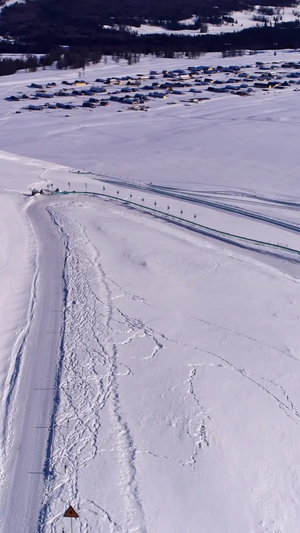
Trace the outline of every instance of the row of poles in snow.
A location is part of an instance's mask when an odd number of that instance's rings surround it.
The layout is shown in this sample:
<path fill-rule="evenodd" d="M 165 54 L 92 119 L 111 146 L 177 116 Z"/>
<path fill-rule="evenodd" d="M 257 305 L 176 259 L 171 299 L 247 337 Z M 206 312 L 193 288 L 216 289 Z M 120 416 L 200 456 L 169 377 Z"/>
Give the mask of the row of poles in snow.
<path fill-rule="evenodd" d="M 155 199 L 154 201 L 154 207 L 158 206 L 157 205 L 157 201 Z M 71 182 L 68 182 L 68 186 L 70 190 L 71 188 Z M 88 187 L 87 183 L 85 183 L 85 188 L 87 192 Z M 170 210 L 170 206 L 168 205 L 167 204 L 167 208 L 168 212 Z M 118 191 L 117 189 L 116 194 L 119 195 L 120 193 L 119 189 Z M 194 212 L 194 219 L 198 218 L 197 217 L 197 216 Z M 130 199 L 134 198 L 133 197 L 132 193 L 131 195 L 130 193 Z M 143 202 L 145 201 L 144 197 L 142 197 L 141 200 Z M 183 215 L 183 211 L 181 208 L 180 213 L 182 215 Z M 103 186 L 103 191 L 106 191 L 105 186 Z M 53 188 L 53 184 L 51 182 L 51 188 Z M 75 190 L 74 192 L 76 192 Z"/>
<path fill-rule="evenodd" d="M 157 202 L 155 199 L 154 201 L 154 205 L 156 208 L 157 204 Z M 170 206 L 168 204 L 167 206 L 167 210 L 170 210 Z M 133 197 L 133 196 L 130 192 L 130 199 L 134 198 Z M 145 201 L 144 197 L 142 197 L 141 200 L 143 202 Z M 180 213 L 182 215 L 183 215 L 183 211 L 181 208 Z M 194 215 L 194 219 L 198 218 L 197 217 L 195 213 Z M 119 190 L 116 191 L 117 195 L 119 195 Z M 105 191 L 105 186 L 103 186 L 103 191 Z M 88 185 L 86 184 L 85 184 L 86 186 Z"/>

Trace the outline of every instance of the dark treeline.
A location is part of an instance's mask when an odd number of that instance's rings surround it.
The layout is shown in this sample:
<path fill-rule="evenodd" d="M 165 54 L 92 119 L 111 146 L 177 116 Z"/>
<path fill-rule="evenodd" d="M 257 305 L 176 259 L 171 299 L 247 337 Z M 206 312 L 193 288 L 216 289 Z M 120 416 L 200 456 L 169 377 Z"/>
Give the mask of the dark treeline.
<path fill-rule="evenodd" d="M 35 72 L 38 67 L 43 68 L 55 65 L 57 69 L 65 69 L 69 68 L 74 69 L 84 70 L 86 65 L 99 63 L 103 58 L 103 62 L 107 62 L 107 56 L 103 56 L 101 48 L 97 47 L 90 49 L 87 47 L 71 47 L 67 49 L 63 47 L 55 47 L 46 54 L 37 56 L 31 55 L 26 55 L 23 57 L 3 57 L 0 61 L 0 76 L 10 75 L 19 70 L 26 70 L 30 72 Z M 122 59 L 126 60 L 130 65 L 138 62 L 140 58 L 140 54 L 130 53 L 127 52 L 123 53 L 119 52 L 111 57 L 116 63 Z"/>
<path fill-rule="evenodd" d="M 221 16 L 232 11 L 239 11 L 243 9 L 251 9 L 257 4 L 257 0 L 222 0 L 216 3 L 215 0 L 150 0 L 146 2 L 139 0 L 109 0 L 109 2 L 102 0 L 55 0 L 36 0 L 23 3 L 16 3 L 3 10 L 3 18 L 6 24 L 12 23 L 16 27 L 37 22 L 43 26 L 55 25 L 67 27 L 79 27 L 84 24 L 93 25 L 109 24 L 114 20 L 118 23 L 123 24 L 138 25 L 146 20 L 154 20 L 163 22 L 165 20 L 176 21 L 190 18 L 194 15 L 201 17 L 211 17 Z M 292 0 L 261 0 L 260 5 L 281 7 L 295 4 Z"/>
<path fill-rule="evenodd" d="M 46 45 L 46 49 L 41 57 L 34 56 L 34 50 L 29 50 L 30 46 L 23 44 L 16 44 L 0 43 L 0 53 L 19 53 L 28 54 L 21 58 L 3 58 L 0 62 L 0 76 L 12 74 L 21 69 L 26 69 L 33 72 L 39 67 L 46 67 L 51 65 L 55 62 L 58 69 L 70 68 L 79 69 L 83 68 L 88 64 L 100 62 L 103 56 L 112 55 L 117 62 L 121 57 L 131 63 L 138 61 L 139 54 L 153 54 L 160 57 L 172 58 L 181 53 L 189 57 L 198 57 L 203 53 L 220 51 L 225 55 L 234 55 L 243 50 L 249 49 L 254 51 L 266 49 L 279 49 L 290 48 L 295 49 L 300 47 L 300 23 L 284 23 L 273 27 L 253 28 L 246 29 L 240 32 L 230 34 L 189 36 L 174 35 L 170 36 L 163 34 L 138 36 L 133 34 L 108 33 L 107 38 L 101 42 L 78 43 L 78 39 L 68 47 Z M 34 44 L 35 51 L 40 49 L 38 45 Z"/>
<path fill-rule="evenodd" d="M 0 15 L 0 34 L 7 39 L 0 41 L 0 52 L 11 52 L 31 54 L 39 53 L 46 54 L 58 45 L 86 47 L 90 50 L 101 48 L 101 54 L 144 53 L 171 55 L 180 50 L 189 53 L 248 48 L 252 49 L 298 47 L 300 43 L 299 28 L 296 23 L 279 25 L 273 16 L 272 26 L 261 28 L 256 27 L 232 34 L 214 35 L 206 34 L 207 23 L 233 22 L 229 15 L 232 10 L 252 9 L 258 0 L 223 0 L 216 5 L 215 0 L 148 0 L 144 3 L 140 0 L 83 0 L 33 0 L 3 8 Z M 197 15 L 192 24 L 186 23 L 184 27 L 199 30 L 198 36 L 164 35 L 138 35 L 134 30 L 142 23 L 151 23 L 175 31 L 181 27 L 178 22 L 193 15 Z M 291 5 L 292 0 L 261 0 L 262 5 L 261 10 L 256 16 L 263 17 L 272 13 L 271 5 Z M 129 32 L 128 25 L 134 29 Z M 114 23 L 118 28 L 113 28 Z"/>
<path fill-rule="evenodd" d="M 13 74 L 19 70 L 25 69 L 34 73 L 39 65 L 40 67 L 39 61 L 37 57 L 32 55 L 28 55 L 27 57 L 21 58 L 4 58 L 0 59 L 0 76 L 9 75 Z"/>
<path fill-rule="evenodd" d="M 67 45 L 74 50 L 81 50 L 80 56 L 90 57 L 89 61 L 96 60 L 96 55 L 132 54 L 136 53 L 161 55 L 171 57 L 177 52 L 195 53 L 247 49 L 257 50 L 268 49 L 296 48 L 300 47 L 300 23 L 296 22 L 277 24 L 275 26 L 253 27 L 235 33 L 214 35 L 206 34 L 201 34 L 197 36 L 169 35 L 163 34 L 143 35 L 139 36 L 125 31 L 114 32 L 104 29 L 100 38 L 96 37 L 74 36 L 65 42 L 61 35 L 59 40 L 48 35 L 48 40 L 44 34 L 40 39 L 32 40 L 28 42 L 18 42 L 11 44 L 0 41 L 0 53 L 16 53 L 33 54 L 37 52 L 47 54 L 61 44 Z"/>
<path fill-rule="evenodd" d="M 68 44 L 78 38 L 82 41 L 89 39 L 95 40 L 105 38 L 103 31 L 103 26 L 117 24 L 122 27 L 130 25 L 136 27 L 145 22 L 174 29 L 178 29 L 178 21 L 189 18 L 195 14 L 197 18 L 194 29 L 201 28 L 201 24 L 209 22 L 218 24 L 232 11 L 253 8 L 257 0 L 223 0 L 216 4 L 215 0 L 150 0 L 146 2 L 139 0 L 83 0 L 35 0 L 22 3 L 16 3 L 3 9 L 0 16 L 0 35 L 8 35 L 21 42 L 43 42 L 43 35 L 45 42 L 52 43 Z M 276 6 L 293 5 L 292 0 L 261 0 L 262 5 L 271 5 Z"/>

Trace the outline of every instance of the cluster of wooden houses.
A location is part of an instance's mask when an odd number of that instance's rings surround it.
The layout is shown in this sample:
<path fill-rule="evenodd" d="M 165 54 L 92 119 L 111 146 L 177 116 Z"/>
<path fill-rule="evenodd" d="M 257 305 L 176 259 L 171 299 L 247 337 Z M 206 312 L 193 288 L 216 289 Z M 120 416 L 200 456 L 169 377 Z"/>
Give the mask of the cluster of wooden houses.
<path fill-rule="evenodd" d="M 22 92 L 5 98 L 10 101 L 19 101 L 30 100 L 25 108 L 29 110 L 58 109 L 70 110 L 81 107 L 86 108 L 104 107 L 112 103 L 127 105 L 131 109 L 148 110 L 150 101 L 168 99 L 170 103 L 186 102 L 188 96 L 190 102 L 196 103 L 209 97 L 199 97 L 198 93 L 208 92 L 210 95 L 224 93 L 246 96 L 253 94 L 258 90 L 283 89 L 300 85 L 300 63 L 294 62 L 283 63 L 275 62 L 268 64 L 257 62 L 255 66 L 247 64 L 242 66 L 235 65 L 214 67 L 205 65 L 191 66 L 185 69 L 164 70 L 160 72 L 151 70 L 149 74 L 137 74 L 133 76 L 99 78 L 90 83 L 81 79 L 73 81 L 63 80 L 59 88 L 55 82 L 49 82 L 44 86 L 33 82 L 28 87 L 32 93 Z M 33 103 L 31 100 L 39 101 Z"/>

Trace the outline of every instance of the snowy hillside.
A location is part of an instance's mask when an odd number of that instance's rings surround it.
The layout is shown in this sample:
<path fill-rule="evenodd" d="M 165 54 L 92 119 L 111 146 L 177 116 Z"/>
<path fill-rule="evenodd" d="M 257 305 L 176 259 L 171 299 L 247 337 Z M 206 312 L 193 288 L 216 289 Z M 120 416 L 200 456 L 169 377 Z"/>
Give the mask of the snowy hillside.
<path fill-rule="evenodd" d="M 300 12 L 300 7 L 298 2 L 292 7 L 286 7 L 276 8 L 270 6 L 261 8 L 258 4 L 253 10 L 247 10 L 235 11 L 228 13 L 228 17 L 232 18 L 234 22 L 226 22 L 225 20 L 220 24 L 215 24 L 207 23 L 205 33 L 212 34 L 228 33 L 237 32 L 250 27 L 263 26 L 267 23 L 269 25 L 274 25 L 275 22 L 293 22 L 299 20 Z M 171 30 L 158 26 L 154 26 L 150 24 L 142 24 L 138 27 L 127 27 L 132 31 L 136 32 L 141 35 L 155 33 L 164 34 L 199 35 L 202 31 L 198 29 L 185 29 Z M 179 21 L 183 25 L 192 25 L 197 23 L 197 17 L 195 16 L 190 19 Z M 260 9 L 269 9 L 274 13 L 271 15 L 261 13 Z"/>
<path fill-rule="evenodd" d="M 72 532 L 215 533 L 297 533 L 300 514 L 299 496 L 300 348 L 298 331 L 300 300 L 300 225 L 299 152 L 300 94 L 297 74 L 300 52 L 285 51 L 224 59 L 219 54 L 202 56 L 200 60 L 144 58 L 138 65 L 108 63 L 86 68 L 83 79 L 77 72 L 46 70 L 33 74 L 22 72 L 0 80 L 0 162 L 1 286 L 0 357 L 0 440 L 1 532 Z M 135 92 L 146 93 L 141 84 L 165 83 L 164 70 L 172 83 L 191 83 L 139 104 L 121 100 L 121 87 L 142 80 Z M 89 95 L 73 93 L 96 85 L 105 89 L 104 98 L 110 105 L 99 105 L 83 106 Z M 233 87 L 248 79 L 249 87 L 220 92 L 208 91 L 225 77 Z M 192 91 L 203 78 L 211 79 L 196 98 Z M 63 517 L 71 504 L 80 518 Z M 266 81 L 250 78 L 263 75 Z"/>

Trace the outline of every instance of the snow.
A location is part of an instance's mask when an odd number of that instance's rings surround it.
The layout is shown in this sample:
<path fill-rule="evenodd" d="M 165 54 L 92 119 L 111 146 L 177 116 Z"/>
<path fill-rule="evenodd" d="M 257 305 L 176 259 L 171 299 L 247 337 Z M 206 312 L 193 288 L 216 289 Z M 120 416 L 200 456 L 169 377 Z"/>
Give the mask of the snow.
<path fill-rule="evenodd" d="M 264 26 L 265 22 L 262 22 L 252 19 L 256 16 L 263 16 L 269 25 L 274 25 L 274 18 L 278 17 L 278 23 L 299 21 L 300 10 L 298 2 L 292 7 L 285 7 L 277 8 L 273 6 L 264 6 L 274 10 L 274 15 L 265 15 L 259 12 L 260 5 L 255 6 L 253 10 L 249 10 L 233 11 L 228 13 L 228 16 L 234 19 L 234 23 L 229 23 L 225 21 L 219 25 L 207 23 L 207 34 L 216 34 L 237 32 L 251 27 Z M 160 34 L 164 33 L 167 34 L 198 35 L 201 33 L 199 29 L 195 30 L 191 29 L 169 30 L 159 26 L 155 26 L 148 24 L 141 24 L 140 27 L 128 26 L 131 31 L 136 32 L 140 35 L 151 34 L 155 33 Z M 197 20 L 195 14 L 192 18 L 179 21 L 179 23 L 189 25 L 194 24 Z M 115 24 L 114 29 L 119 28 Z"/>
<path fill-rule="evenodd" d="M 18 73 L 0 80 L 1 108 L 0 196 L 1 252 L 0 384 L 1 388 L 0 435 L 1 532 L 16 531 L 67 532 L 72 526 L 74 532 L 170 532 L 297 532 L 300 512 L 299 429 L 300 414 L 298 329 L 300 296 L 299 271 L 299 94 L 292 85 L 285 90 L 256 91 L 249 99 L 230 94 L 216 95 L 196 106 L 152 101 L 146 114 L 111 105 L 107 108 L 41 111 L 33 114 L 23 109 L 24 103 L 3 100 L 8 95 L 29 90 L 30 83 L 76 79 L 76 72 Z M 222 58 L 215 53 L 197 60 L 143 58 L 138 65 L 110 64 L 87 67 L 85 80 L 115 75 L 123 76 L 195 65 L 240 64 L 255 72 L 258 59 L 269 65 L 276 59 L 280 73 L 284 61 L 300 61 L 299 52 L 284 51 L 237 58 Z M 29 196 L 32 188 L 59 188 L 64 194 Z M 77 521 L 63 516 L 70 504 L 79 514 Z"/>
<path fill-rule="evenodd" d="M 0 8 L 0 13 L 4 7 L 8 7 L 16 3 L 24 3 L 24 0 L 6 0 Z"/>
<path fill-rule="evenodd" d="M 198 18 L 196 15 L 193 15 L 193 16 L 187 19 L 186 19 L 179 21 L 179 23 L 184 25 L 195 24 L 197 22 Z"/>

